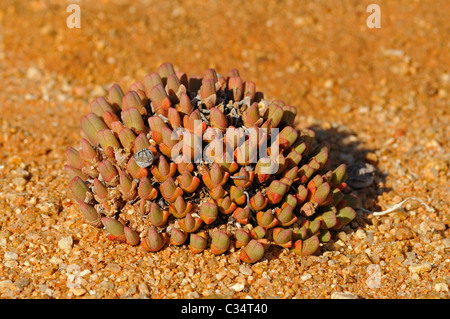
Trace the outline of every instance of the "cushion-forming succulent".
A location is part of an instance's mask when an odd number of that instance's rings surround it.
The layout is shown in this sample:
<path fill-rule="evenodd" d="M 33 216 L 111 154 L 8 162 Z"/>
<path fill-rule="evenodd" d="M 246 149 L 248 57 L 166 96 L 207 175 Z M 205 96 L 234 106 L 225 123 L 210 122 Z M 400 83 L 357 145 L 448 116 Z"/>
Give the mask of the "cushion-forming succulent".
<path fill-rule="evenodd" d="M 99 97 L 90 103 L 91 112 L 81 119 L 82 138 L 78 148 L 68 147 L 66 151 L 67 162 L 65 169 L 71 180 L 70 187 L 86 222 L 93 226 L 106 229 L 108 239 L 132 245 L 140 245 L 147 251 L 158 251 L 166 245 L 185 245 L 194 253 L 199 253 L 209 246 L 213 254 L 223 254 L 233 247 L 240 250 L 241 261 L 253 263 L 261 259 L 270 245 L 277 245 L 303 256 L 314 254 L 319 250 L 320 244 L 331 239 L 331 232 L 341 228 L 353 220 L 358 199 L 346 189 L 346 168 L 344 163 L 333 170 L 327 170 L 328 148 L 316 144 L 314 131 L 307 129 L 298 130 L 293 126 L 297 109 L 280 100 L 267 101 L 261 92 L 256 91 L 255 83 L 243 80 L 235 68 L 222 77 L 213 69 L 207 69 L 203 76 L 188 76 L 182 72 L 176 72 L 171 63 L 163 63 L 156 72 L 148 74 L 143 80 L 132 85 L 125 94 L 117 83 L 112 85 L 106 97 Z"/>

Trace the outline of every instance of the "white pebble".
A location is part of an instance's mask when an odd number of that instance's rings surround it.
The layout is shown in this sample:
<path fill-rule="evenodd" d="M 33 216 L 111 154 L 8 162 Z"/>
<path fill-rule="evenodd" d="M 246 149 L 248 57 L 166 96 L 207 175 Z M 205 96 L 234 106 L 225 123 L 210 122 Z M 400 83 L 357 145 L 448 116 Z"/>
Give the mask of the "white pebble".
<path fill-rule="evenodd" d="M 10 280 L 8 279 L 6 280 L 0 281 L 0 290 L 5 289 L 10 289 L 10 288 L 13 284 L 14 283 Z"/>
<path fill-rule="evenodd" d="M 76 296 L 81 296 L 85 294 L 86 292 L 86 290 L 82 288 L 71 288 L 70 291 L 71 292 Z"/>
<path fill-rule="evenodd" d="M 360 298 L 357 294 L 346 292 L 333 292 L 331 296 L 331 299 L 360 299 Z"/>
<path fill-rule="evenodd" d="M 5 260 L 17 260 L 18 256 L 18 254 L 14 252 L 5 252 L 4 256 Z"/>
<path fill-rule="evenodd" d="M 80 272 L 80 276 L 83 277 L 89 274 L 91 274 L 91 271 L 88 269 L 86 269 Z"/>
<path fill-rule="evenodd" d="M 239 271 L 243 274 L 248 276 L 252 275 L 252 270 L 247 266 L 243 264 L 239 267 Z"/>
<path fill-rule="evenodd" d="M 443 291 L 441 292 L 448 292 L 449 290 L 448 285 L 445 283 L 436 283 L 434 287 L 435 291 L 439 292 Z"/>
<path fill-rule="evenodd" d="M 421 264 L 414 264 L 409 267 L 409 271 L 413 273 L 422 273 L 431 271 L 431 265 L 429 262 L 425 262 Z"/>
<path fill-rule="evenodd" d="M 68 252 L 72 249 L 73 241 L 72 237 L 70 235 L 69 237 L 65 237 L 61 238 L 58 242 L 58 247 L 66 252 Z"/>
<path fill-rule="evenodd" d="M 445 248 L 449 248 L 450 246 L 450 238 L 445 238 L 443 241 L 443 245 L 444 243 Z"/>
<path fill-rule="evenodd" d="M 366 232 L 364 230 L 360 229 L 358 229 L 355 234 L 355 236 L 359 239 L 365 239 L 366 237 Z"/>
<path fill-rule="evenodd" d="M 239 292 L 243 290 L 245 286 L 243 286 L 245 285 L 241 283 L 237 283 L 230 287 L 230 289 L 236 290 L 234 291 Z"/>
<path fill-rule="evenodd" d="M 312 275 L 310 274 L 306 274 L 304 275 L 303 275 L 299 278 L 303 281 L 305 281 L 312 278 Z"/>
<path fill-rule="evenodd" d="M 216 276 L 215 276 L 217 280 L 220 280 L 226 276 L 226 273 L 225 272 L 221 272 L 221 273 L 216 274 Z"/>
<path fill-rule="evenodd" d="M 42 74 L 40 70 L 36 67 L 31 67 L 27 69 L 26 76 L 29 79 L 38 79 Z"/>
<path fill-rule="evenodd" d="M 69 264 L 66 269 L 66 272 L 69 274 L 79 274 L 80 270 L 80 266 L 77 264 Z"/>

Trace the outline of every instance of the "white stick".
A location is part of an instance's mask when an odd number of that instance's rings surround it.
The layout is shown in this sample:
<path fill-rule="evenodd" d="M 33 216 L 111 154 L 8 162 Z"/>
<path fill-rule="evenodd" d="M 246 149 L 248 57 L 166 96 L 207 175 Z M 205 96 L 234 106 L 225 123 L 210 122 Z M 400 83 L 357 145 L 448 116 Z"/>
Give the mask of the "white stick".
<path fill-rule="evenodd" d="M 357 209 L 359 209 L 367 213 L 372 213 L 374 217 L 375 216 L 381 216 L 395 211 L 401 208 L 402 208 L 403 204 L 409 200 L 413 200 L 418 201 L 424 205 L 425 205 L 427 211 L 429 212 L 433 212 L 436 210 L 435 209 L 428 205 L 422 200 L 419 198 L 413 197 L 409 197 L 404 200 L 388 209 L 383 211 L 378 212 L 374 212 L 370 211 L 358 206 Z"/>

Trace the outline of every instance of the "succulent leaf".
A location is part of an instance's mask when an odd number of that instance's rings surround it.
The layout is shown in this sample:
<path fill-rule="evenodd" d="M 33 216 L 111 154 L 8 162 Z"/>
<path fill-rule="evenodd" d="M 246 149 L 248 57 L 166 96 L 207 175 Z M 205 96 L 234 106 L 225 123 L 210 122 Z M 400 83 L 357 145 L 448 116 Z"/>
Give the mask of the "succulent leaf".
<path fill-rule="evenodd" d="M 85 202 L 87 195 L 91 192 L 85 183 L 79 176 L 75 176 L 72 180 L 69 186 L 73 194 L 76 201 L 80 201 Z"/>
<path fill-rule="evenodd" d="M 150 98 L 152 103 L 152 107 L 156 113 L 161 115 L 163 116 L 167 116 L 168 112 L 168 108 L 171 107 L 171 102 L 162 84 L 156 84 L 150 91 Z"/>
<path fill-rule="evenodd" d="M 186 241 L 187 237 L 187 233 L 182 230 L 176 228 L 172 228 L 170 236 L 170 244 L 178 246 L 183 244 Z"/>
<path fill-rule="evenodd" d="M 126 240 L 126 242 L 130 245 L 134 246 L 139 244 L 140 240 L 139 234 L 135 231 L 131 229 L 128 227 L 124 227 L 124 233 Z"/>
<path fill-rule="evenodd" d="M 113 109 L 114 112 L 118 112 L 121 110 L 123 97 L 124 97 L 124 94 L 121 88 L 118 84 L 113 84 L 110 88 L 108 92 L 108 101 Z"/>
<path fill-rule="evenodd" d="M 149 219 L 152 225 L 159 228 L 163 227 L 165 225 L 170 214 L 168 211 L 163 211 L 159 205 L 153 202 L 152 203 L 150 207 L 149 218 Z"/>
<path fill-rule="evenodd" d="M 211 201 L 212 202 L 206 202 L 201 205 L 199 214 L 204 223 L 209 225 L 210 224 L 215 221 L 218 215 L 218 208 L 215 202 Z"/>
<path fill-rule="evenodd" d="M 101 216 L 93 206 L 84 202 L 79 201 L 78 204 L 83 215 L 86 221 L 91 225 L 95 227 L 102 227 L 103 225 L 101 221 Z"/>
<path fill-rule="evenodd" d="M 294 213 L 294 209 L 292 206 L 288 205 L 283 208 L 277 209 L 275 212 L 278 222 L 281 226 L 286 227 L 291 225 L 297 221 L 297 218 Z"/>
<path fill-rule="evenodd" d="M 265 237 L 267 232 L 266 228 L 260 225 L 258 225 L 251 230 L 250 234 L 252 238 L 257 239 L 261 239 Z"/>
<path fill-rule="evenodd" d="M 301 256 L 306 256 L 314 254 L 318 249 L 320 244 L 320 242 L 318 236 L 313 236 L 305 240 L 300 240 L 295 241 L 293 246 L 294 246 L 292 250 L 297 254 Z"/>
<path fill-rule="evenodd" d="M 150 180 L 147 176 L 144 176 L 140 181 L 139 183 L 138 192 L 140 198 L 144 199 L 153 200 L 157 197 L 158 193 L 157 189 L 153 186 Z"/>
<path fill-rule="evenodd" d="M 197 231 L 200 226 L 202 223 L 202 219 L 201 219 L 197 217 L 193 217 L 191 213 L 189 213 L 183 218 L 178 221 L 179 225 L 185 232 L 190 233 Z"/>
<path fill-rule="evenodd" d="M 138 109 L 134 107 L 130 107 L 124 110 L 123 110 L 121 115 L 124 126 L 129 128 L 131 129 L 138 134 L 139 134 L 145 131 L 145 125 L 142 117 Z"/>
<path fill-rule="evenodd" d="M 203 230 L 202 232 L 196 233 L 191 233 L 190 236 L 190 240 L 189 247 L 192 253 L 199 253 L 203 251 L 206 247 L 207 243 L 207 236 L 206 234 Z"/>
<path fill-rule="evenodd" d="M 339 228 L 344 226 L 351 222 L 356 216 L 356 213 L 352 207 L 345 207 L 337 211 L 337 213 L 336 216 L 338 220 L 338 222 Z"/>
<path fill-rule="evenodd" d="M 273 238 L 276 244 L 280 245 L 282 247 L 286 248 L 290 248 L 292 245 L 292 240 L 293 234 L 292 229 L 278 228 L 273 229 Z"/>
<path fill-rule="evenodd" d="M 176 198 L 183 195 L 183 190 L 175 184 L 172 178 L 173 177 L 169 177 L 159 186 L 161 186 L 160 191 L 165 200 L 171 203 L 175 202 Z"/>
<path fill-rule="evenodd" d="M 159 251 L 165 244 L 167 240 L 167 234 L 165 233 L 158 233 L 158 232 L 154 226 L 150 226 L 148 229 L 146 237 L 145 236 L 141 242 L 141 245 L 146 251 L 153 252 Z"/>
<path fill-rule="evenodd" d="M 256 217 L 258 224 L 259 225 L 265 228 L 272 228 L 278 224 L 278 220 L 275 217 L 272 210 L 268 210 L 264 212 L 263 211 L 259 211 L 256 215 Z"/>
<path fill-rule="evenodd" d="M 268 199 L 270 204 L 273 205 L 278 204 L 283 198 L 288 189 L 288 186 L 280 181 L 276 180 L 272 181 L 267 190 L 266 195 Z"/>
<path fill-rule="evenodd" d="M 109 233 L 115 236 L 119 236 L 124 234 L 124 225 L 118 221 L 112 218 L 108 217 L 102 217 L 101 220 L 102 223 L 106 229 L 108 233 Z"/>
<path fill-rule="evenodd" d="M 230 189 L 230 196 L 231 200 L 235 202 L 238 205 L 242 205 L 246 202 L 247 198 L 244 192 L 244 188 L 241 186 L 236 186 L 232 185 Z"/>
<path fill-rule="evenodd" d="M 250 198 L 250 207 L 255 211 L 261 211 L 266 207 L 268 203 L 268 199 L 263 195 L 261 191 L 258 191 L 254 196 Z"/>
<path fill-rule="evenodd" d="M 182 196 L 178 196 L 174 203 L 169 204 L 169 212 L 176 218 L 182 218 L 192 211 L 193 206 L 191 202 L 186 203 Z"/>
<path fill-rule="evenodd" d="M 99 143 L 97 135 L 97 132 L 101 130 L 106 129 L 108 128 L 104 121 L 94 113 L 89 113 L 81 119 L 81 124 L 82 130 L 86 137 L 92 145 L 96 145 Z"/>
<path fill-rule="evenodd" d="M 244 225 L 248 223 L 249 217 L 251 213 L 249 208 L 247 207 L 244 208 L 238 207 L 234 210 L 233 215 L 233 216 L 240 224 Z"/>
<path fill-rule="evenodd" d="M 226 196 L 218 199 L 216 201 L 218 208 L 219 212 L 226 215 L 233 213 L 237 206 L 231 199 L 230 196 Z"/>
<path fill-rule="evenodd" d="M 237 229 L 235 233 L 236 244 L 236 248 L 240 248 L 244 246 L 252 239 L 250 234 L 249 231 L 242 229 Z"/>
<path fill-rule="evenodd" d="M 241 249 L 240 258 L 243 261 L 249 263 L 254 263 L 258 261 L 264 256 L 266 245 L 264 242 L 259 241 L 255 239 L 251 239 L 245 247 Z"/>
<path fill-rule="evenodd" d="M 230 245 L 230 239 L 228 235 L 225 231 L 220 230 L 216 230 L 212 233 L 211 238 L 211 252 L 216 255 L 221 254 L 227 251 Z"/>
<path fill-rule="evenodd" d="M 83 167 L 83 163 L 81 158 L 79 152 L 72 147 L 67 147 L 65 153 L 69 165 L 79 170 Z"/>

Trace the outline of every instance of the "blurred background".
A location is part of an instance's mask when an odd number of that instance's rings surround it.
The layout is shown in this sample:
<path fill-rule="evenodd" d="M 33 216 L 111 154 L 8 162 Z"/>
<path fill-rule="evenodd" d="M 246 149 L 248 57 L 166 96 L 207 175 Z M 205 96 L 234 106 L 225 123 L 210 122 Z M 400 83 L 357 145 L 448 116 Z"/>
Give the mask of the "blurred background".
<path fill-rule="evenodd" d="M 140 80 L 164 62 L 172 62 L 176 68 L 190 74 L 200 74 L 210 66 L 223 73 L 232 68 L 237 68 L 245 79 L 253 80 L 268 97 L 282 99 L 313 114 L 326 114 L 336 120 L 361 105 L 370 108 L 375 105 L 385 106 L 389 104 L 406 105 L 413 103 L 425 103 L 443 106 L 449 79 L 449 45 L 450 25 L 446 12 L 450 12 L 450 3 L 446 1 L 376 1 L 381 10 L 381 28 L 368 29 L 366 21 L 370 14 L 365 10 L 373 1 L 222 1 L 148 1 L 103 0 L 93 1 L 17 1 L 3 0 L 0 5 L 0 18 L 2 38 L 1 55 L 10 68 L 26 69 L 33 66 L 43 72 L 54 74 L 56 82 L 88 88 L 115 82 L 126 83 Z M 81 27 L 70 29 L 65 22 L 70 14 L 66 9 L 72 3 L 79 5 L 81 12 Z"/>

